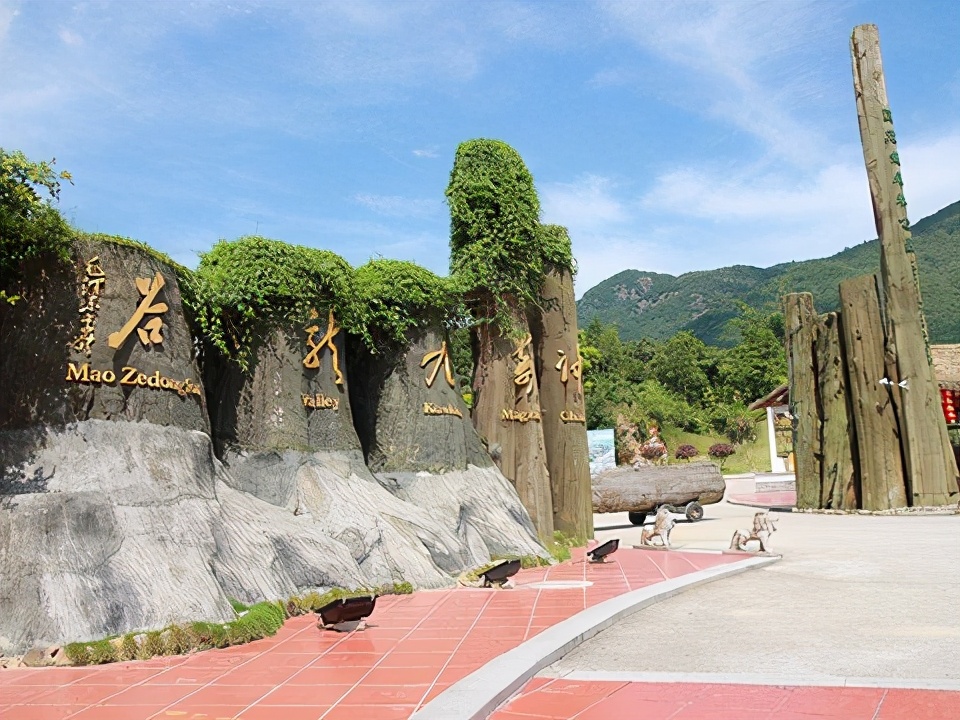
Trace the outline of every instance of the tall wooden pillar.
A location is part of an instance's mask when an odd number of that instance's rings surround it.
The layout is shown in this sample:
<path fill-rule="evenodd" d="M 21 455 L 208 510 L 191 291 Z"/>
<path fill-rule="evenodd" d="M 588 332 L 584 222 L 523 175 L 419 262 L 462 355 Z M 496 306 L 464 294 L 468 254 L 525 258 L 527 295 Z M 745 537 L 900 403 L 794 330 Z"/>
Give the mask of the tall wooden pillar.
<path fill-rule="evenodd" d="M 855 470 L 852 453 L 854 431 L 848 412 L 849 392 L 841 329 L 842 319 L 840 314 L 832 312 L 822 316 L 816 349 L 818 368 L 818 388 L 821 412 L 821 470 L 822 474 L 821 507 L 837 509 L 856 509 L 857 495 L 855 485 Z"/>
<path fill-rule="evenodd" d="M 819 319 L 814 309 L 812 295 L 808 293 L 792 293 L 784 297 L 785 342 L 787 355 L 791 413 L 793 420 L 793 432 L 797 497 L 797 508 L 820 508 L 821 496 L 820 413 L 818 408 L 817 369 L 815 352 L 819 331 Z"/>
<path fill-rule="evenodd" d="M 887 376 L 884 353 L 884 334 L 876 278 L 873 274 L 842 281 L 839 286 L 842 322 L 841 327 L 847 363 L 847 374 L 851 416 L 856 440 L 855 453 L 860 481 L 860 508 L 868 510 L 880 510 L 902 507 L 907 504 L 898 420 L 893 401 L 891 384 L 879 382 Z"/>
<path fill-rule="evenodd" d="M 925 330 L 916 262 L 911 242 L 898 146 L 885 86 L 876 25 L 860 25 L 854 29 L 851 41 L 854 81 L 861 137 L 877 230 L 881 246 L 881 275 L 886 331 L 886 351 L 888 358 L 895 362 L 901 387 L 894 390 L 905 464 L 908 498 L 915 505 L 940 505 L 957 502 L 960 497 L 957 468 L 942 413 Z"/>
<path fill-rule="evenodd" d="M 554 527 L 569 537 L 585 540 L 593 537 L 593 516 L 588 444 L 586 431 L 584 397 L 578 343 L 577 315 L 572 274 L 568 269 L 548 267 L 540 294 L 540 307 L 532 308 L 529 314 L 537 367 L 542 415 L 542 423 L 552 495 Z"/>

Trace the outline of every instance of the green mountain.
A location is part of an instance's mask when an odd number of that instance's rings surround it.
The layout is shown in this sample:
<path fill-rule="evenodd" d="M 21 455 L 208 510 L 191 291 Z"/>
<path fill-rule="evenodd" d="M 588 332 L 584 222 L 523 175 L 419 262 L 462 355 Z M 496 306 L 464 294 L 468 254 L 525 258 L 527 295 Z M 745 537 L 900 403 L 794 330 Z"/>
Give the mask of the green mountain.
<path fill-rule="evenodd" d="M 729 344 L 724 332 L 726 322 L 737 314 L 737 300 L 759 309 L 775 309 L 784 293 L 807 291 L 813 294 L 818 312 L 836 310 L 839 302 L 838 285 L 841 280 L 878 271 L 880 259 L 879 240 L 873 239 L 826 258 L 781 264 L 764 269 L 742 265 L 688 273 L 678 276 L 629 270 L 616 274 L 587 291 L 578 303 L 578 322 L 582 328 L 594 318 L 618 325 L 622 340 L 635 340 L 643 337 L 665 339 L 682 330 L 689 330 L 706 343 L 718 345 Z M 958 201 L 913 225 L 913 242 L 917 255 L 923 301 L 932 343 L 960 343 L 960 205 Z"/>

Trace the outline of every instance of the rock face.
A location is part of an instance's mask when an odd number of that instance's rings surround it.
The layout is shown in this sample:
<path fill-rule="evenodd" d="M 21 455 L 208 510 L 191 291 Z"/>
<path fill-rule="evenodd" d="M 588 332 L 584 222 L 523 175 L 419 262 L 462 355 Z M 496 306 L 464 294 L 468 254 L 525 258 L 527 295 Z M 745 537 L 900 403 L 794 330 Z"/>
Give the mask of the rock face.
<path fill-rule="evenodd" d="M 351 356 L 351 373 L 365 380 L 349 386 L 356 423 L 368 465 L 380 483 L 398 497 L 426 511 L 461 540 L 474 557 L 489 554 L 542 554 L 532 522 L 512 486 L 495 466 L 484 449 L 457 388 L 444 336 L 438 327 L 412 333 L 403 352 L 373 355 L 359 347 Z"/>
<path fill-rule="evenodd" d="M 375 430 L 386 443 L 372 457 L 381 475 L 377 478 L 368 470 L 352 418 L 344 337 L 326 317 L 267 335 L 247 373 L 207 357 L 208 392 L 201 379 L 175 273 L 164 261 L 143 249 L 101 240 L 77 241 L 74 266 L 46 268 L 35 291 L 16 305 L 0 304 L 0 495 L 0 653 L 162 627 L 174 622 L 231 620 L 230 597 L 246 602 L 283 598 L 315 588 L 372 586 L 402 580 L 423 588 L 450 584 L 454 575 L 488 560 L 491 553 L 542 553 L 515 492 L 487 457 L 456 394 L 440 389 L 419 395 L 403 377 L 415 371 L 421 349 L 435 345 L 437 336 L 424 336 L 412 352 L 362 386 L 377 386 Z M 456 408 L 462 415 L 421 415 L 423 401 Z M 416 445 L 418 436 L 436 438 L 422 454 L 389 443 Z"/>
<path fill-rule="evenodd" d="M 476 346 L 479 350 L 473 382 L 474 398 L 473 421 L 478 433 L 483 437 L 498 467 L 515 487 L 523 505 L 530 514 L 540 539 L 550 542 L 554 534 L 552 498 L 541 419 L 541 412 L 531 339 L 526 317 L 517 311 L 516 322 L 524 336 L 518 343 L 490 324 L 481 324 L 474 329 Z"/>
<path fill-rule="evenodd" d="M 233 616 L 228 597 L 246 600 L 282 597 L 307 587 L 358 586 L 365 578 L 350 552 L 312 523 L 232 488 L 211 447 L 203 392 L 175 276 L 169 267 L 143 250 L 87 240 L 76 245 L 76 268 L 51 271 L 44 279 L 43 289 L 0 315 L 0 340 L 4 347 L 0 385 L 17 390 L 0 397 L 0 651 L 11 654 L 36 645 L 86 639 L 189 620 L 226 620 Z"/>
<path fill-rule="evenodd" d="M 26 440 L 35 447 L 31 459 L 6 471 L 3 480 L 0 519 L 0 584 L 0 649 L 7 653 L 39 645 L 99 637 L 196 619 L 223 620 L 233 618 L 229 597 L 249 601 L 284 597 L 304 587 L 357 586 L 362 579 L 358 566 L 344 546 L 328 537 L 315 525 L 230 488 L 206 434 L 153 424 L 88 420 L 49 430 L 39 438 L 34 430 L 4 432 L 0 438 L 0 454 Z"/>
<path fill-rule="evenodd" d="M 257 351 L 249 373 L 227 366 L 217 381 L 212 404 L 212 423 L 216 443 L 234 487 L 295 515 L 306 517 L 349 550 L 368 585 L 403 579 L 425 588 L 451 584 L 451 575 L 489 560 L 490 548 L 496 551 L 543 552 L 521 529 L 493 535 L 488 545 L 477 526 L 463 527 L 461 504 L 445 503 L 446 515 L 434 512 L 442 506 L 407 502 L 395 483 L 386 486 L 398 492 L 390 493 L 368 469 L 353 419 L 350 386 L 352 363 L 348 362 L 344 334 L 328 321 L 316 323 L 314 334 L 296 327 L 274 330 Z M 456 460 L 458 470 L 467 470 L 467 461 L 483 462 L 482 449 L 473 435 L 473 445 L 467 444 L 463 418 L 454 418 L 457 429 L 446 444 L 455 448 L 441 464 Z M 393 461 L 392 456 L 407 457 L 416 453 L 401 443 L 416 442 L 415 438 L 399 437 L 395 452 L 387 444 L 371 455 L 380 469 Z M 496 501 L 498 507 L 520 505 L 508 486 Z M 308 365 L 304 363 L 321 338 L 330 335 L 330 343 Z M 378 386 L 382 374 L 358 381 L 364 388 Z M 390 407 L 403 399 L 391 395 Z M 388 417 L 391 411 L 383 404 L 382 410 Z M 522 513 L 513 523 L 524 521 Z"/>
<path fill-rule="evenodd" d="M 581 364 L 578 347 L 578 332 L 573 280 L 570 270 L 550 266 L 546 274 L 540 293 L 540 307 L 528 310 L 534 346 L 542 412 L 542 424 L 551 489 L 554 528 L 571 537 L 587 539 L 593 537 L 593 518 L 589 458 Z"/>

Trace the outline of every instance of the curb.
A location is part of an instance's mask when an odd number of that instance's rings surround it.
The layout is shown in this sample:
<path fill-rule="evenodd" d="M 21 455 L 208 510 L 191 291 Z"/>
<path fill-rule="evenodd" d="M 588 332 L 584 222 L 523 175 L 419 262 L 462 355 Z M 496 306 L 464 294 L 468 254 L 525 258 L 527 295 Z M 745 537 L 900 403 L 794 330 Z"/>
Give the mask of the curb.
<path fill-rule="evenodd" d="M 733 673 L 599 671 L 575 671 L 553 678 L 559 680 L 586 682 L 599 681 L 655 683 L 708 684 L 795 687 L 844 687 L 906 689 L 911 690 L 960 691 L 960 680 L 940 679 L 851 677 L 830 675 L 794 675 Z"/>
<path fill-rule="evenodd" d="M 795 511 L 795 505 L 777 504 L 764 504 L 757 501 L 740 496 L 726 496 L 724 499 L 728 504 L 747 507 L 753 507 L 759 509 L 765 509 L 780 512 L 791 512 Z"/>
<path fill-rule="evenodd" d="M 491 661 L 447 689 L 412 715 L 410 720 L 484 720 L 543 668 L 551 664 L 585 641 L 629 615 L 690 588 L 776 562 L 780 557 L 752 557 L 742 561 L 706 569 L 629 592 L 586 609 L 552 627 Z"/>

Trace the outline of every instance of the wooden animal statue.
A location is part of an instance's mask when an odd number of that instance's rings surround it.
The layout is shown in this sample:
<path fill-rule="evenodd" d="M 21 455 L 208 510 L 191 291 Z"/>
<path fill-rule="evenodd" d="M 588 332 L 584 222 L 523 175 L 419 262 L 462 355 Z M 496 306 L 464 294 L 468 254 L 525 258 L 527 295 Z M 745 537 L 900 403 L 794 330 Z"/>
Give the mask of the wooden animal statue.
<path fill-rule="evenodd" d="M 735 531 L 731 539 L 730 550 L 748 551 L 748 543 L 755 540 L 759 543 L 759 552 L 770 552 L 769 538 L 776 529 L 776 519 L 765 511 L 754 514 L 753 527 L 751 531 L 741 530 Z"/>
<path fill-rule="evenodd" d="M 645 545 L 653 547 L 658 546 L 668 548 L 670 547 L 670 542 L 669 535 L 676 522 L 666 508 L 660 508 L 657 513 L 655 523 L 652 528 L 644 527 L 641 533 L 641 545 Z M 659 537 L 659 543 L 654 540 Z"/>

